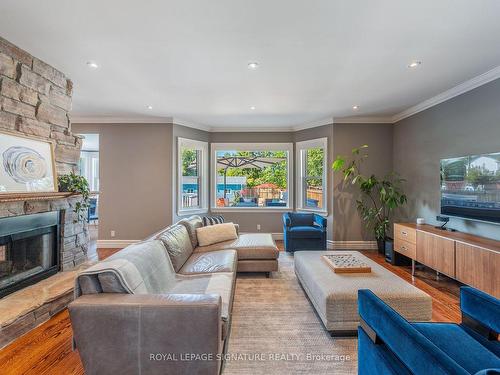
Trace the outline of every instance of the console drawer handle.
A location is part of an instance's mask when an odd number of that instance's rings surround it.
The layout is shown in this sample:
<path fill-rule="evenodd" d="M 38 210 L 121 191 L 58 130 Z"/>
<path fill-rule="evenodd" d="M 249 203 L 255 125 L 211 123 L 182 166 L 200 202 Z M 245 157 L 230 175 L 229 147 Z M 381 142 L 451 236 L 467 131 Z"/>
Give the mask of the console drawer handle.
<path fill-rule="evenodd" d="M 401 246 L 402 251 L 403 250 L 407 250 L 406 246 Z"/>
<path fill-rule="evenodd" d="M 406 236 L 409 234 L 405 231 L 401 231 L 401 234 L 405 236 Z"/>

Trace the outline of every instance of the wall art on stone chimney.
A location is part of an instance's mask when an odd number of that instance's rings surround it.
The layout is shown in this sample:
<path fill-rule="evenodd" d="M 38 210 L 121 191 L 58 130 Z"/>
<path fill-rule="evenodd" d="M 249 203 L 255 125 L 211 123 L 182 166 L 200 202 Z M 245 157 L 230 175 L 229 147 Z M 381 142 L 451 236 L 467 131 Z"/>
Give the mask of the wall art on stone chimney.
<path fill-rule="evenodd" d="M 57 180 L 54 161 L 53 146 L 51 142 L 0 132 L 0 194 L 26 192 L 53 192 L 57 191 Z"/>

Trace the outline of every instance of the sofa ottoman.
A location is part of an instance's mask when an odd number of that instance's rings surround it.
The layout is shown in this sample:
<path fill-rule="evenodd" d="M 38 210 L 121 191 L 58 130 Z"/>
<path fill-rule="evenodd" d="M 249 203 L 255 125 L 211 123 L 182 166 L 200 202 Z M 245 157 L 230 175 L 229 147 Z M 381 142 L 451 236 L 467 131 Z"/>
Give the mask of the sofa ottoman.
<path fill-rule="evenodd" d="M 193 255 L 202 253 L 206 253 L 223 250 L 236 250 L 237 254 L 237 272 L 266 272 L 269 276 L 269 273 L 278 270 L 278 263 L 279 251 L 270 233 L 251 233 L 239 234 L 237 239 L 221 242 L 206 246 L 199 246 L 196 233 L 196 229 L 203 226 L 203 222 L 200 216 L 195 215 L 188 218 L 180 220 L 179 223 L 185 226 L 189 234 L 194 251 Z"/>
<path fill-rule="evenodd" d="M 295 272 L 302 286 L 327 330 L 334 336 L 351 336 L 356 335 L 359 322 L 357 299 L 359 289 L 369 289 L 393 308 L 410 321 L 430 321 L 432 316 L 432 300 L 430 296 L 358 252 L 354 251 L 299 251 L 294 253 Z M 320 256 L 331 254 L 352 254 L 371 267 L 371 273 L 335 273 Z"/>

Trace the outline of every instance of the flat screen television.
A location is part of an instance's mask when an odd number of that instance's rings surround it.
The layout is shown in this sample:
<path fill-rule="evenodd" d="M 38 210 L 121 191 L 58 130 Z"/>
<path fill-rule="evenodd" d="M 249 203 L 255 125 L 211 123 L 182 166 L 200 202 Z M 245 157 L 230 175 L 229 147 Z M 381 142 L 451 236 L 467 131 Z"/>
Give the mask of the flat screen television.
<path fill-rule="evenodd" d="M 441 166 L 440 170 L 441 180 L 441 214 L 469 219 L 496 223 L 500 223 L 500 152 L 488 154 L 476 155 L 445 159 L 441 160 Z"/>

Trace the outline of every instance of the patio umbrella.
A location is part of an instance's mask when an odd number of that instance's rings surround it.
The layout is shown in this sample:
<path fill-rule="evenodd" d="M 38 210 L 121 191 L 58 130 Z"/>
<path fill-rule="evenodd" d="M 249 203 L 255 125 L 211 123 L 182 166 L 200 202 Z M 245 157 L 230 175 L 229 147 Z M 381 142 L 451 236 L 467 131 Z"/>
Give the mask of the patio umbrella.
<path fill-rule="evenodd" d="M 217 158 L 217 169 L 222 168 L 224 169 L 224 198 L 226 198 L 227 169 L 230 168 L 255 169 L 262 169 L 282 161 L 286 159 L 283 157 L 271 157 L 249 156 L 224 156 Z"/>

